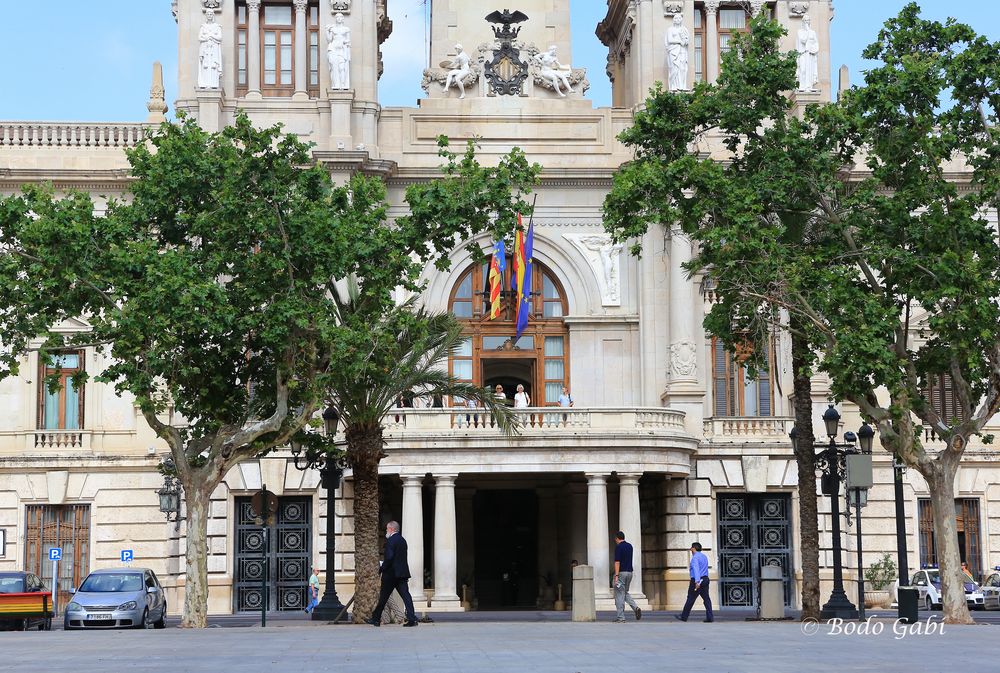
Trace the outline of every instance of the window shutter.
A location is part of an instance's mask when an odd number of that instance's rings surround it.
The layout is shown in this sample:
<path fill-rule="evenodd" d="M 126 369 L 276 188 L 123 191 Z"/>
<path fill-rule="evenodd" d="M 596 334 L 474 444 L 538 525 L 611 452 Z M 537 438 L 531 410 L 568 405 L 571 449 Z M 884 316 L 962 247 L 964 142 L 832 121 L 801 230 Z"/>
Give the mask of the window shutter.
<path fill-rule="evenodd" d="M 771 387 L 770 383 L 771 377 L 770 346 L 764 355 L 764 360 L 758 373 L 758 416 L 772 416 L 771 403 Z"/>
<path fill-rule="evenodd" d="M 729 355 L 719 340 L 713 339 L 713 379 L 714 401 L 714 416 L 730 416 L 730 404 L 729 365 L 728 367 Z"/>

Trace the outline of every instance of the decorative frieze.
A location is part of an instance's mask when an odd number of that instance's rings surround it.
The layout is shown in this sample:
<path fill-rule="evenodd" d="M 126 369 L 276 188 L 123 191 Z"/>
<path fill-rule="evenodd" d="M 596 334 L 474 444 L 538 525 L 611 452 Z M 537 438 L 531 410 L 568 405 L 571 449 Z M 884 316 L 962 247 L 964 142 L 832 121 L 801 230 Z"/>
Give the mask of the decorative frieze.
<path fill-rule="evenodd" d="M 571 242 L 584 257 L 593 271 L 601 292 L 603 306 L 621 306 L 620 254 L 624 246 L 614 242 L 608 234 L 571 234 L 567 233 L 563 236 Z"/>
<path fill-rule="evenodd" d="M 682 13 L 683 9 L 683 3 L 671 0 L 663 0 L 663 8 L 664 16 L 676 15 Z"/>
<path fill-rule="evenodd" d="M 801 17 L 807 14 L 809 9 L 809 2 L 805 1 L 798 1 L 789 3 L 789 12 L 792 16 Z"/>
<path fill-rule="evenodd" d="M 336 15 L 338 13 L 349 14 L 351 10 L 351 0 L 330 0 L 330 10 L 332 15 Z"/>

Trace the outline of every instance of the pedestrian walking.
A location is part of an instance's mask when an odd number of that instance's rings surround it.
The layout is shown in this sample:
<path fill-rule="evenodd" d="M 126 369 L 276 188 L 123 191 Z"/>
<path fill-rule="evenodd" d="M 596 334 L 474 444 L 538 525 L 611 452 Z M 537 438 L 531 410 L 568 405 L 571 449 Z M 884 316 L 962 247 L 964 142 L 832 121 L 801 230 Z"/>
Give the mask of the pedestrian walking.
<path fill-rule="evenodd" d="M 709 594 L 708 559 L 702 551 L 702 545 L 695 541 L 690 548 L 691 558 L 689 569 L 691 578 L 686 602 L 681 614 L 674 617 L 681 621 L 687 621 L 695 601 L 698 596 L 702 598 L 706 612 L 705 622 L 714 622 L 711 600 Z"/>
<path fill-rule="evenodd" d="M 616 610 L 615 623 L 625 623 L 624 608 L 626 602 L 631 608 L 637 620 L 641 620 L 642 612 L 629 593 L 629 589 L 633 574 L 633 546 L 625 540 L 625 533 L 619 530 L 615 536 L 616 545 L 615 552 L 613 585 Z"/>
<path fill-rule="evenodd" d="M 316 568 L 314 565 L 307 585 L 309 601 L 305 610 L 306 613 L 311 613 L 318 604 L 319 602 L 319 594 L 320 584 Z"/>
<path fill-rule="evenodd" d="M 398 593 L 404 604 L 406 615 L 405 627 L 412 627 L 418 624 L 411 595 L 408 588 L 408 581 L 410 577 L 407 554 L 407 543 L 400 533 L 399 523 L 391 520 L 386 526 L 386 535 L 387 541 L 383 562 L 380 570 L 381 576 L 381 589 L 378 603 L 370 619 L 365 621 L 371 625 L 377 627 L 381 625 L 382 613 L 393 591 Z"/>

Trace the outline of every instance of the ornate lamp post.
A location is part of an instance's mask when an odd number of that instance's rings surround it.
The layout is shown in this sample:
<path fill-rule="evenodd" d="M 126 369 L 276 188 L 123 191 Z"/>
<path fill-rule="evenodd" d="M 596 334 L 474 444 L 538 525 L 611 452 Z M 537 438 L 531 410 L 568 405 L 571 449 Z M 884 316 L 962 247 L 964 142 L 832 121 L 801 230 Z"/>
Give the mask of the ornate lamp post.
<path fill-rule="evenodd" d="M 174 467 L 173 461 L 169 458 L 163 461 L 164 480 L 164 484 L 157 492 L 159 499 L 159 508 L 161 512 L 165 514 L 168 522 L 171 521 L 171 515 L 175 523 L 175 530 L 179 530 L 179 523 L 181 507 L 181 486 L 179 480 L 171 474 Z"/>
<path fill-rule="evenodd" d="M 335 505 L 334 492 L 340 485 L 344 470 L 346 466 L 342 458 L 322 452 L 306 451 L 304 455 L 300 444 L 292 443 L 291 448 L 295 468 L 299 470 L 316 469 L 320 470 L 321 484 L 326 490 L 327 511 L 326 526 L 326 585 L 323 598 L 312 612 L 312 620 L 327 621 L 335 620 L 345 609 L 336 593 L 335 578 Z M 327 436 L 332 437 L 336 434 L 339 418 L 337 411 L 332 406 L 323 411 L 324 429 Z"/>
<path fill-rule="evenodd" d="M 832 538 L 834 585 L 830 598 L 823 606 L 820 613 L 821 619 L 857 619 L 858 611 L 848 598 L 844 589 L 843 578 L 839 495 L 841 483 L 846 475 L 846 466 L 845 459 L 847 454 L 856 452 L 855 443 L 857 438 L 854 432 L 845 433 L 845 444 L 837 444 L 836 437 L 839 427 L 840 415 L 831 403 L 822 417 L 829 440 L 828 444 L 818 443 L 814 447 L 818 452 L 815 458 L 816 469 L 822 473 L 822 493 L 830 497 L 832 525 Z M 797 444 L 797 433 L 793 427 L 790 437 L 794 448 Z"/>

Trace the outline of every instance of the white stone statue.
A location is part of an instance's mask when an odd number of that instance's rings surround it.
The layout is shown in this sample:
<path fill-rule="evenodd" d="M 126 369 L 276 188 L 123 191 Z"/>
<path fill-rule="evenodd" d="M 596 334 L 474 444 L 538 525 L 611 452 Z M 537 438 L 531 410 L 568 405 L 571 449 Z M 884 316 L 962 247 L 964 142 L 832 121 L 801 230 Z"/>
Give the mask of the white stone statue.
<path fill-rule="evenodd" d="M 587 236 L 580 239 L 581 243 L 589 250 L 598 254 L 603 272 L 603 278 L 607 294 L 607 299 L 611 302 L 619 302 L 620 292 L 618 273 L 619 261 L 619 254 L 624 247 L 620 244 L 616 244 L 607 236 Z"/>
<path fill-rule="evenodd" d="M 350 89 L 351 41 L 351 29 L 344 23 L 344 14 L 338 13 L 335 17 L 335 22 L 327 26 L 326 33 L 328 45 L 327 52 L 330 70 L 331 84 L 331 90 L 345 90 Z"/>
<path fill-rule="evenodd" d="M 668 90 L 673 91 L 687 90 L 689 55 L 690 33 L 683 23 L 683 18 L 679 13 L 673 16 L 672 25 L 668 28 L 665 39 L 665 43 L 667 54 L 668 84 Z"/>
<path fill-rule="evenodd" d="M 206 22 L 200 27 L 199 38 L 200 44 L 199 57 L 198 88 L 207 89 L 219 89 L 222 72 L 222 27 L 216 23 L 216 16 L 213 10 L 209 9 L 205 11 Z"/>
<path fill-rule="evenodd" d="M 446 80 L 443 87 L 443 92 L 447 94 L 452 85 L 458 86 L 461 93 L 459 99 L 465 99 L 465 86 L 464 81 L 466 76 L 470 74 L 470 68 L 471 58 L 464 50 L 461 44 L 455 44 L 456 55 L 449 65 Z"/>
<path fill-rule="evenodd" d="M 810 17 L 806 14 L 802 19 L 802 25 L 797 34 L 796 48 L 798 52 L 797 72 L 800 91 L 814 91 L 818 82 L 818 59 L 819 45 L 817 33 L 811 28 Z"/>
<path fill-rule="evenodd" d="M 556 55 L 557 47 L 553 45 L 546 51 L 538 53 L 534 58 L 540 66 L 540 70 L 539 75 L 543 81 L 549 84 L 561 97 L 566 97 L 559 83 L 569 92 L 574 92 L 571 85 L 569 78 L 572 69 L 570 66 L 561 64 Z"/>

